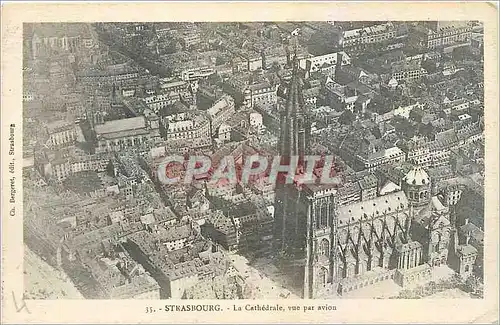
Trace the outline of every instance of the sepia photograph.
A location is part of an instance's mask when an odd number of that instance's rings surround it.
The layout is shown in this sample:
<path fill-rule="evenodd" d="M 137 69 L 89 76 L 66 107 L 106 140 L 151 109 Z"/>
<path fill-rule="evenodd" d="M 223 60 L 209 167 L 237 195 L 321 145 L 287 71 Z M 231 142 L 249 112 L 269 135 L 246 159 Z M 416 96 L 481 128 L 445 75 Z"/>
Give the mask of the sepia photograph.
<path fill-rule="evenodd" d="M 141 23 L 44 23 L 24 25 L 23 118 L 23 158 L 26 163 L 23 176 L 26 296 L 35 298 L 162 299 L 174 298 L 203 299 L 327 298 L 337 297 L 366 298 L 482 297 L 484 217 L 484 143 L 483 38 L 481 22 L 468 21 L 389 22 L 339 21 L 333 22 Z M 246 162 L 256 156 L 264 157 L 291 157 L 281 173 L 294 176 L 293 183 L 277 177 L 271 183 L 272 166 L 262 171 Z M 159 167 L 185 176 L 183 181 L 164 185 L 158 176 Z M 291 159 L 319 156 L 320 160 L 305 159 L 293 169 Z M 184 161 L 166 165 L 162 162 L 180 155 Z M 301 183 L 309 166 L 314 181 Z M 322 182 L 322 173 L 331 175 L 333 182 Z M 253 179 L 242 180 L 245 166 Z M 200 156 L 212 162 L 204 165 Z"/>
<path fill-rule="evenodd" d="M 459 301 L 464 306 L 485 304 L 485 291 L 498 295 L 498 274 L 493 274 L 496 288 L 487 286 L 488 255 L 495 265 L 497 245 L 487 252 L 485 219 L 498 217 L 498 210 L 487 210 L 486 203 L 497 206 L 498 200 L 485 193 L 489 176 L 486 153 L 499 150 L 487 143 L 487 131 L 498 115 L 488 121 L 485 88 L 485 22 L 473 16 L 466 19 L 375 19 L 366 14 L 360 19 L 264 19 L 231 20 L 153 19 L 138 15 L 135 20 L 23 21 L 19 26 L 19 81 L 19 120 L 3 123 L 2 200 L 9 204 L 5 215 L 19 220 L 21 292 L 12 293 L 17 314 L 32 301 L 63 302 L 91 301 L 138 304 L 142 314 L 197 312 L 214 314 L 221 311 L 264 313 L 323 313 L 326 318 L 338 312 L 342 302 L 391 301 Z M 498 225 L 493 226 L 488 237 L 498 243 Z"/>

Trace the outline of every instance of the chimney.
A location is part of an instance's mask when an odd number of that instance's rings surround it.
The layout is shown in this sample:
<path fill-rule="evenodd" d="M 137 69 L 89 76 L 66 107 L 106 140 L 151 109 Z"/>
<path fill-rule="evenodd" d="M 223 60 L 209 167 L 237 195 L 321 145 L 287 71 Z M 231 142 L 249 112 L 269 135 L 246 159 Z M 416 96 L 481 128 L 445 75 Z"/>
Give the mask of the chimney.
<path fill-rule="evenodd" d="M 469 223 L 469 219 L 467 218 L 466 217 L 464 224 L 465 225 L 467 225 Z"/>
<path fill-rule="evenodd" d="M 469 245 L 470 237 L 471 237 L 471 233 L 469 230 L 466 235 L 466 243 L 464 244 Z"/>

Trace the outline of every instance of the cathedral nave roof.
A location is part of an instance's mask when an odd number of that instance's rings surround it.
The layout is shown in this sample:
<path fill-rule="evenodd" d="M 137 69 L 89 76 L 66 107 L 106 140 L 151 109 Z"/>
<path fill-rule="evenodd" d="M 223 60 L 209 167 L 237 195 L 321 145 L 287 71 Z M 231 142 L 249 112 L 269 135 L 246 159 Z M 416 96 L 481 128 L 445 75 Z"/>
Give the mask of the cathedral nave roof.
<path fill-rule="evenodd" d="M 368 219 L 372 217 L 381 217 L 385 214 L 389 215 L 395 212 L 404 210 L 408 208 L 408 200 L 404 192 L 399 191 L 370 200 L 353 203 L 339 208 L 338 213 L 339 219 L 339 223 L 344 224 L 357 222 L 361 219 Z"/>

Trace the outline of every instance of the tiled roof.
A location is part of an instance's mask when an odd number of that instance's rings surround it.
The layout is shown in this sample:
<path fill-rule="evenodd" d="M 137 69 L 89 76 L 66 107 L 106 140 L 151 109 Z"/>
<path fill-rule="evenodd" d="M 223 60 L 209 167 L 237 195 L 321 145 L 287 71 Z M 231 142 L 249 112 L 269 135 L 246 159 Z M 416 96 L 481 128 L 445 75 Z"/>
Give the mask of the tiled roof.
<path fill-rule="evenodd" d="M 138 116 L 140 117 L 136 117 L 112 121 L 108 121 L 101 125 L 96 125 L 95 127 L 96 133 L 101 134 L 115 133 L 120 132 L 134 130 L 138 129 L 142 129 L 146 127 L 146 123 L 143 116 Z"/>
<path fill-rule="evenodd" d="M 390 214 L 398 210 L 400 211 L 408 208 L 408 201 L 406 195 L 401 191 L 393 193 L 370 200 L 354 203 L 339 208 L 338 213 L 339 219 L 343 220 L 346 222 L 350 221 L 353 222 L 357 221 L 363 218 L 375 216 L 381 216 L 385 213 Z"/>

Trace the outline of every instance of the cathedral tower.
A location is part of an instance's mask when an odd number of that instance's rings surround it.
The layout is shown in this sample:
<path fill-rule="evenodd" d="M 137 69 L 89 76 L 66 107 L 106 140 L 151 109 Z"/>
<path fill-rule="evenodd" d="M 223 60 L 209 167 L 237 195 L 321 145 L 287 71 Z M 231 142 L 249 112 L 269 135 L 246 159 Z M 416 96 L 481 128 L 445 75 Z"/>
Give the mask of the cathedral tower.
<path fill-rule="evenodd" d="M 419 166 L 415 166 L 407 173 L 403 179 L 402 186 L 403 190 L 407 196 L 410 204 L 415 207 L 419 207 L 427 205 L 429 203 L 431 196 L 431 181 L 429 176 L 423 168 Z"/>
<path fill-rule="evenodd" d="M 288 184 L 278 178 L 276 186 L 275 216 L 274 225 L 274 250 L 277 254 L 284 272 L 294 285 L 297 293 L 305 298 L 314 298 L 330 289 L 335 292 L 334 281 L 337 273 L 335 259 L 337 255 L 336 244 L 337 240 L 336 235 L 335 203 L 332 190 L 316 184 L 306 184 L 302 186 L 293 183 Z M 311 120 L 302 94 L 303 80 L 296 53 L 292 61 L 292 76 L 287 86 L 282 92 L 286 102 L 280 113 L 280 126 L 279 151 L 282 165 L 288 165 L 293 157 L 297 157 L 299 162 L 299 170 L 303 164 L 303 158 L 310 153 L 310 144 Z"/>
<path fill-rule="evenodd" d="M 293 67 L 291 80 L 284 91 L 284 95 L 286 99 L 285 107 L 280 112 L 280 127 L 279 150 L 280 155 L 284 157 L 297 156 L 302 157 L 307 154 L 310 145 L 309 141 L 310 135 L 310 120 L 306 108 L 302 90 L 304 84 L 296 55 L 293 60 Z"/>
<path fill-rule="evenodd" d="M 283 92 L 286 102 L 284 107 L 280 112 L 280 133 L 278 150 L 281 157 L 281 165 L 289 165 L 293 157 L 298 157 L 300 165 L 302 162 L 302 158 L 307 155 L 310 147 L 309 139 L 310 137 L 310 120 L 306 109 L 302 91 L 303 82 L 300 73 L 299 65 L 296 54 L 292 61 L 293 66 L 291 79 Z M 286 184 L 283 178 L 278 177 L 276 190 L 274 234 L 275 250 L 280 253 L 303 250 L 302 231 L 305 235 L 305 229 L 300 229 L 299 225 L 297 209 L 297 204 L 299 204 L 299 191 L 294 184 Z M 298 238 L 301 238 L 300 243 L 296 243 Z"/>

